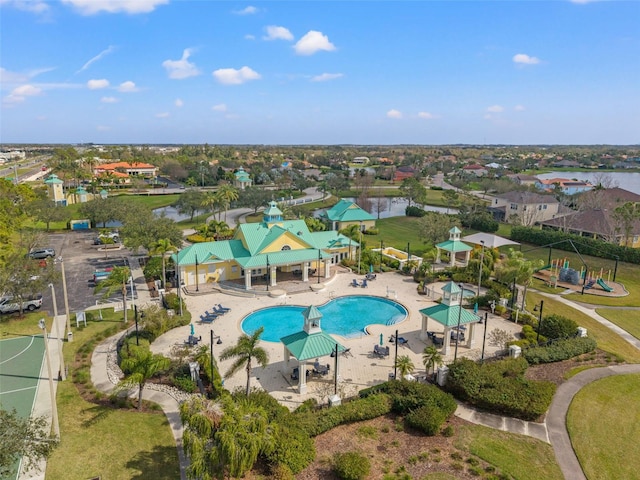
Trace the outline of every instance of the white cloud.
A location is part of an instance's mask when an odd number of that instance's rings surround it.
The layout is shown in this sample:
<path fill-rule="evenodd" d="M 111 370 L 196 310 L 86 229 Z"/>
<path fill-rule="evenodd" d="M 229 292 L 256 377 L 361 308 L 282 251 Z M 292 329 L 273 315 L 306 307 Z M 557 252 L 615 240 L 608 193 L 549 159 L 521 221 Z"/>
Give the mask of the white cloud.
<path fill-rule="evenodd" d="M 174 79 L 183 79 L 198 75 L 201 73 L 194 63 L 189 62 L 188 59 L 191 55 L 192 50 L 187 48 L 183 52 L 182 58 L 179 60 L 165 60 L 161 65 L 167 70 L 169 78 Z"/>
<path fill-rule="evenodd" d="M 313 82 L 321 82 L 334 80 L 343 77 L 343 73 L 323 73 L 323 74 L 312 77 L 311 80 Z"/>
<path fill-rule="evenodd" d="M 213 111 L 222 112 L 226 112 L 227 110 L 227 105 L 223 103 L 224 104 L 219 104 L 215 105 L 211 108 Z"/>
<path fill-rule="evenodd" d="M 114 51 L 116 47 L 112 46 L 109 46 L 109 47 L 98 54 L 85 63 L 76 73 L 76 74 L 81 72 L 85 70 L 90 67 L 93 63 L 101 59 L 105 56 Z"/>
<path fill-rule="evenodd" d="M 5 86 L 9 85 L 22 84 L 27 82 L 31 79 L 41 74 L 54 70 L 54 68 L 46 68 L 36 69 L 25 73 L 13 72 L 0 67 L 0 84 Z M 0 0 L 1 5 L 2 0 Z"/>
<path fill-rule="evenodd" d="M 228 68 L 215 70 L 212 74 L 219 83 L 226 85 L 235 85 L 242 84 L 248 81 L 260 79 L 261 75 L 256 72 L 249 67 L 245 66 L 239 69 Z"/>
<path fill-rule="evenodd" d="M 328 51 L 333 51 L 337 48 L 329 41 L 328 37 L 321 32 L 312 30 L 305 34 L 293 47 L 295 51 L 298 55 L 311 55 L 321 50 Z"/>
<path fill-rule="evenodd" d="M 160 113 L 155 114 L 156 118 L 167 118 L 171 115 L 167 112 L 162 112 Z"/>
<path fill-rule="evenodd" d="M 526 110 L 524 109 L 526 108 L 522 105 L 516 105 L 514 108 L 514 110 L 518 112 Z"/>
<path fill-rule="evenodd" d="M 154 10 L 157 6 L 169 3 L 169 0 L 62 0 L 62 3 L 70 5 L 79 11 L 82 15 L 92 15 L 103 11 L 109 13 L 126 13 L 131 14 L 148 13 Z"/>
<path fill-rule="evenodd" d="M 122 83 L 118 86 L 118 91 L 125 93 L 137 92 L 139 90 L 138 89 L 133 81 L 126 81 Z"/>
<path fill-rule="evenodd" d="M 503 107 L 499 105 L 494 105 L 487 108 L 487 112 L 494 113 L 499 113 L 504 111 L 504 107 Z"/>
<path fill-rule="evenodd" d="M 116 103 L 120 101 L 115 97 L 102 97 L 101 100 L 102 103 Z"/>
<path fill-rule="evenodd" d="M 25 84 L 18 87 L 12 90 L 10 94 L 3 98 L 4 103 L 19 103 L 24 101 L 27 97 L 40 95 L 42 93 L 42 89 L 38 87 L 29 84 Z"/>
<path fill-rule="evenodd" d="M 492 119 L 492 115 L 488 114 L 486 114 L 482 117 L 487 120 L 488 120 Z"/>
<path fill-rule="evenodd" d="M 397 119 L 401 119 L 402 117 L 402 113 L 399 111 L 395 109 L 390 109 L 386 114 L 386 115 L 388 118 Z"/>
<path fill-rule="evenodd" d="M 265 27 L 267 35 L 262 38 L 267 41 L 274 40 L 285 40 L 290 41 L 294 38 L 292 33 L 285 27 L 279 26 L 272 25 Z"/>
<path fill-rule="evenodd" d="M 256 37 L 254 35 L 250 34 L 246 34 L 244 37 L 244 39 L 249 40 L 255 40 Z"/>
<path fill-rule="evenodd" d="M 98 125 L 96 128 L 96 130 L 101 131 L 110 131 L 111 129 L 111 127 L 102 125 Z"/>
<path fill-rule="evenodd" d="M 175 106 L 179 108 L 183 106 L 184 104 L 183 100 L 179 98 L 177 98 L 174 103 Z"/>
<path fill-rule="evenodd" d="M 259 9 L 256 7 L 252 6 L 248 6 L 241 10 L 233 11 L 234 14 L 241 15 L 250 15 L 258 13 Z"/>
<path fill-rule="evenodd" d="M 110 83 L 107 79 L 92 79 L 87 82 L 87 87 L 91 90 L 103 89 L 109 87 Z"/>
<path fill-rule="evenodd" d="M 49 12 L 50 7 L 47 3 L 43 1 L 33 0 L 0 0 L 0 4 L 10 6 L 15 8 L 19 10 L 26 11 L 32 13 L 39 14 L 43 14 Z"/>
<path fill-rule="evenodd" d="M 514 63 L 519 64 L 528 65 L 532 65 L 539 64 L 541 60 L 536 57 L 527 55 L 527 54 L 520 53 L 515 55 L 514 55 L 512 59 Z"/>
<path fill-rule="evenodd" d="M 438 116 L 429 112 L 419 112 L 418 115 L 419 118 L 424 119 L 431 120 L 429 119 L 434 119 L 438 118 Z"/>

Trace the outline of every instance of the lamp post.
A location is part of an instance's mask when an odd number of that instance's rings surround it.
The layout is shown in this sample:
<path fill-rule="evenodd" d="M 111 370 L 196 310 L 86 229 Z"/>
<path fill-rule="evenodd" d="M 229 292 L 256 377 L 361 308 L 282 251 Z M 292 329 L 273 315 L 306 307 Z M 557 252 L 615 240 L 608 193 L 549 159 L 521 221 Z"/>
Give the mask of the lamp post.
<path fill-rule="evenodd" d="M 181 318 L 183 315 L 183 309 L 181 293 L 182 287 L 180 271 L 179 260 L 179 255 L 180 251 L 179 249 L 176 255 L 176 263 L 175 267 L 177 272 L 177 284 L 179 303 L 179 314 Z"/>
<path fill-rule="evenodd" d="M 480 260 L 479 268 L 478 283 L 478 288 L 477 295 L 479 298 L 480 294 L 481 284 L 484 258 L 485 240 L 481 240 L 480 242 L 482 246 Z"/>
<path fill-rule="evenodd" d="M 395 351 L 394 370 L 394 380 L 397 380 L 397 370 L 398 350 L 398 340 L 399 332 L 397 329 L 395 332 Z"/>
<path fill-rule="evenodd" d="M 318 249 L 318 257 L 317 276 L 317 284 L 321 283 L 320 282 L 320 274 L 321 256 L 321 251 L 322 250 Z"/>
<path fill-rule="evenodd" d="M 269 291 L 270 285 L 270 266 L 268 254 L 266 256 L 266 290 Z"/>
<path fill-rule="evenodd" d="M 62 332 L 60 332 L 60 326 L 58 323 L 57 335 L 59 342 L 58 348 L 59 352 L 60 370 L 60 378 L 65 381 L 66 377 L 66 373 L 64 363 L 63 348 L 62 350 L 63 342 L 64 327 Z M 49 286 L 52 291 L 53 308 L 54 316 L 54 323 L 56 322 L 58 313 L 57 306 L 57 302 L 54 284 L 50 282 Z"/>
<path fill-rule="evenodd" d="M 197 254 L 195 254 L 195 274 L 196 288 L 196 292 L 199 292 L 199 288 L 198 269 L 198 265 L 199 265 L 198 261 Z"/>
<path fill-rule="evenodd" d="M 213 329 L 211 329 L 210 332 L 210 356 L 211 378 L 211 382 L 212 388 L 213 390 L 214 376 L 214 366 L 213 345 L 214 339 L 217 339 L 217 344 L 222 344 L 222 341 L 220 336 L 215 335 Z"/>
<path fill-rule="evenodd" d="M 483 341 L 482 348 L 481 358 L 481 362 L 482 364 L 484 360 L 485 348 L 486 336 L 488 321 L 488 312 L 485 312 L 484 323 Z"/>
<path fill-rule="evenodd" d="M 358 258 L 358 274 L 360 274 L 361 262 L 362 242 L 362 222 L 360 222 L 359 231 L 359 239 Z"/>
<path fill-rule="evenodd" d="M 539 344 L 540 332 L 542 326 L 543 318 L 543 310 L 544 302 L 545 301 L 541 300 L 539 306 L 539 319 L 538 323 L 537 334 L 536 343 Z M 534 311 L 538 311 L 538 305 L 536 305 L 534 309 Z"/>
<path fill-rule="evenodd" d="M 461 319 L 462 305 L 463 287 L 461 284 L 459 285 L 460 291 L 459 308 L 457 324 L 456 338 L 454 356 L 454 363 L 457 359 L 458 348 L 460 333 Z M 449 339 L 445 339 L 446 342 Z"/>
<path fill-rule="evenodd" d="M 137 305 L 134 304 L 134 317 L 135 323 L 136 341 L 136 345 L 139 346 L 139 340 L 138 321 L 138 312 Z"/>
<path fill-rule="evenodd" d="M 55 393 L 53 382 L 51 367 L 51 362 L 49 353 L 48 336 L 46 329 L 46 324 L 43 318 L 39 320 L 39 326 L 43 331 L 45 350 L 47 362 L 48 376 L 50 392 L 52 407 L 52 418 L 53 432 L 55 437 L 59 439 L 60 438 L 60 434 L 57 409 Z"/>
<path fill-rule="evenodd" d="M 63 285 L 63 293 L 65 309 L 66 317 L 67 338 L 68 342 L 73 342 L 73 334 L 71 330 L 70 314 L 69 312 L 68 295 L 66 281 L 65 269 L 64 264 L 63 258 L 61 255 L 58 259 L 61 266 L 62 279 Z"/>
<path fill-rule="evenodd" d="M 381 239 L 380 246 L 380 271 L 382 274 L 382 266 L 381 268 L 382 263 L 383 247 L 384 249 L 383 242 Z"/>

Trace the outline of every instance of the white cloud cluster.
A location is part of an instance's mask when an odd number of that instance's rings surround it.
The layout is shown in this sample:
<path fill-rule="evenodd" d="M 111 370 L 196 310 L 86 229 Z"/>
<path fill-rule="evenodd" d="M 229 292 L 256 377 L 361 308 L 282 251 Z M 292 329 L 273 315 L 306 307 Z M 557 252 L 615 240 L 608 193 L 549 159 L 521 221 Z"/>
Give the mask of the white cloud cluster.
<path fill-rule="evenodd" d="M 90 67 L 93 63 L 101 59 L 105 56 L 111 53 L 115 50 L 115 46 L 109 46 L 109 47 L 98 54 L 85 63 L 76 73 L 76 74 L 81 72 L 85 70 Z"/>
<path fill-rule="evenodd" d="M 328 37 L 321 32 L 312 30 L 308 32 L 301 38 L 296 43 L 293 48 L 298 55 L 310 56 L 319 51 L 333 51 L 337 48 L 329 41 Z"/>
<path fill-rule="evenodd" d="M 185 79 L 190 77 L 199 75 L 201 73 L 194 63 L 189 62 L 188 60 L 192 53 L 191 49 L 187 48 L 183 52 L 182 58 L 179 60 L 166 60 L 161 64 L 167 71 L 170 79 Z"/>
<path fill-rule="evenodd" d="M 427 112 L 422 111 L 418 113 L 418 117 L 422 119 L 430 120 L 432 119 L 436 119 L 439 117 L 433 113 Z"/>
<path fill-rule="evenodd" d="M 92 79 L 87 82 L 87 88 L 91 90 L 103 89 L 109 87 L 110 83 L 107 79 Z"/>
<path fill-rule="evenodd" d="M 4 97 L 3 101 L 6 103 L 19 103 L 24 101 L 28 97 L 40 95 L 42 93 L 42 89 L 38 87 L 29 84 L 25 84 L 18 87 L 14 88 L 8 96 Z"/>
<path fill-rule="evenodd" d="M 527 55 L 527 54 L 520 53 L 515 55 L 514 55 L 512 59 L 514 63 L 518 64 L 527 65 L 535 65 L 540 63 L 540 59 L 536 57 Z"/>
<path fill-rule="evenodd" d="M 526 108 L 522 105 L 517 105 L 514 107 L 514 111 L 521 112 L 519 111 L 524 111 L 525 109 Z"/>
<path fill-rule="evenodd" d="M 492 105 L 487 108 L 487 112 L 494 113 L 499 113 L 504 111 L 504 107 L 500 105 Z"/>
<path fill-rule="evenodd" d="M 157 119 L 158 118 L 167 118 L 171 115 L 167 112 L 160 112 L 155 115 Z"/>
<path fill-rule="evenodd" d="M 118 91 L 125 93 L 129 93 L 136 92 L 139 90 L 138 88 L 133 81 L 126 81 L 122 83 L 118 86 Z"/>
<path fill-rule="evenodd" d="M 148 13 L 154 10 L 157 6 L 169 3 L 169 0 L 61 0 L 63 4 L 70 5 L 79 11 L 82 15 L 92 15 L 103 11 L 109 13 L 122 13 L 133 14 Z"/>
<path fill-rule="evenodd" d="M 276 40 L 283 40 L 290 41 L 294 39 L 293 34 L 285 27 L 272 25 L 265 27 L 267 34 L 262 38 L 267 41 Z"/>
<path fill-rule="evenodd" d="M 212 110 L 218 112 L 226 112 L 227 110 L 227 105 L 223 103 L 222 104 L 218 104 L 211 107 Z"/>
<path fill-rule="evenodd" d="M 389 118 L 396 119 L 400 119 L 403 117 L 402 113 L 398 110 L 394 109 L 390 109 L 392 110 L 387 111 L 386 116 Z"/>
<path fill-rule="evenodd" d="M 321 75 L 317 75 L 311 78 L 312 83 L 313 82 L 322 82 L 334 80 L 340 78 L 344 76 L 342 73 L 322 73 Z"/>
<path fill-rule="evenodd" d="M 259 9 L 257 7 L 253 6 L 248 6 L 241 10 L 233 11 L 234 14 L 241 15 L 250 15 L 258 13 Z"/>
<path fill-rule="evenodd" d="M 36 14 L 43 14 L 49 12 L 50 8 L 46 2 L 37 0 L 0 0 L 0 4 L 12 7 L 20 10 L 25 11 Z"/>
<path fill-rule="evenodd" d="M 174 105 L 178 108 L 179 108 L 183 107 L 184 103 L 182 99 L 178 98 L 177 98 L 174 103 Z"/>
<path fill-rule="evenodd" d="M 242 84 L 248 81 L 260 79 L 261 75 L 249 67 L 244 66 L 239 69 L 228 68 L 215 70 L 212 74 L 215 79 L 220 83 L 226 85 L 235 85 Z"/>
<path fill-rule="evenodd" d="M 109 96 L 107 97 L 102 97 L 100 102 L 110 104 L 117 103 L 119 100 L 115 97 Z"/>

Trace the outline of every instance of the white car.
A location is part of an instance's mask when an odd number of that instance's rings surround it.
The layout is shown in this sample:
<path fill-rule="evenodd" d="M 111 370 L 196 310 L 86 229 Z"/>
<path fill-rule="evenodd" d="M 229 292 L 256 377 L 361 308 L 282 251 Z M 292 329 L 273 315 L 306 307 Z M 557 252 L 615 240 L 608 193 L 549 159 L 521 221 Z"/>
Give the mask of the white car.
<path fill-rule="evenodd" d="M 11 296 L 4 296 L 0 298 L 0 314 L 5 314 L 20 311 L 20 304 Z M 25 298 L 22 302 L 22 311 L 33 311 L 40 308 L 42 305 L 42 294 L 34 295 Z"/>

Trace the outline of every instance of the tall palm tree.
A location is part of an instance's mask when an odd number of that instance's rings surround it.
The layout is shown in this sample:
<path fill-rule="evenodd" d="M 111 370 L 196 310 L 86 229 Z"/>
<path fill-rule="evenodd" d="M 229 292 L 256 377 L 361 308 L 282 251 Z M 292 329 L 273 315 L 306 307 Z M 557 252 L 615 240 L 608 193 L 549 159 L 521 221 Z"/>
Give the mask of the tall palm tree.
<path fill-rule="evenodd" d="M 432 369 L 435 371 L 436 366 L 442 363 L 442 357 L 439 351 L 435 346 L 431 345 L 424 348 L 422 357 L 423 363 L 428 374 Z"/>
<path fill-rule="evenodd" d="M 237 188 L 230 184 L 221 184 L 216 192 L 218 197 L 224 208 L 225 216 L 225 223 L 227 218 L 226 215 L 231 203 L 239 199 L 239 193 Z"/>
<path fill-rule="evenodd" d="M 150 253 L 155 256 L 161 256 L 162 262 L 162 287 L 163 289 L 167 286 L 165 285 L 166 279 L 166 255 L 171 252 L 174 252 L 176 248 L 167 237 L 163 239 L 160 239 L 153 243 L 150 250 Z"/>
<path fill-rule="evenodd" d="M 220 206 L 222 205 L 219 197 L 216 192 L 207 192 L 204 197 L 202 203 L 202 207 L 209 209 L 215 217 L 216 213 L 220 214 Z"/>
<path fill-rule="evenodd" d="M 97 293 L 103 292 L 103 298 L 107 298 L 119 290 L 122 296 L 124 316 L 124 322 L 127 323 L 127 284 L 131 276 L 130 268 L 126 267 L 114 267 L 109 276 L 105 279 L 100 281 L 95 287 L 94 292 Z"/>
<path fill-rule="evenodd" d="M 268 355 L 265 349 L 258 346 L 259 339 L 265 328 L 261 327 L 250 336 L 245 334 L 240 337 L 236 345 L 226 348 L 220 355 L 220 360 L 235 359 L 234 362 L 225 374 L 225 376 L 232 376 L 244 367 L 247 373 L 246 394 L 248 396 L 250 392 L 250 380 L 252 368 L 252 361 L 254 358 L 263 369 L 268 363 Z"/>
<path fill-rule="evenodd" d="M 414 365 L 412 361 L 409 356 L 405 355 L 398 357 L 395 363 L 395 367 L 398 371 L 401 379 L 404 379 L 406 375 L 412 373 L 415 369 Z"/>
<path fill-rule="evenodd" d="M 151 351 L 141 348 L 137 348 L 133 351 L 133 355 L 123 360 L 121 365 L 124 371 L 130 372 L 121 383 L 122 386 L 131 386 L 136 385 L 139 387 L 138 404 L 138 411 L 142 406 L 142 399 L 143 389 L 147 381 L 160 371 L 165 370 L 170 364 L 170 360 L 162 355 L 154 355 Z"/>
<path fill-rule="evenodd" d="M 352 255 L 352 251 L 351 246 L 352 240 L 359 239 L 360 233 L 360 224 L 352 224 L 340 230 L 339 233 L 348 237 L 349 239 L 349 256 L 350 260 L 353 260 Z"/>

